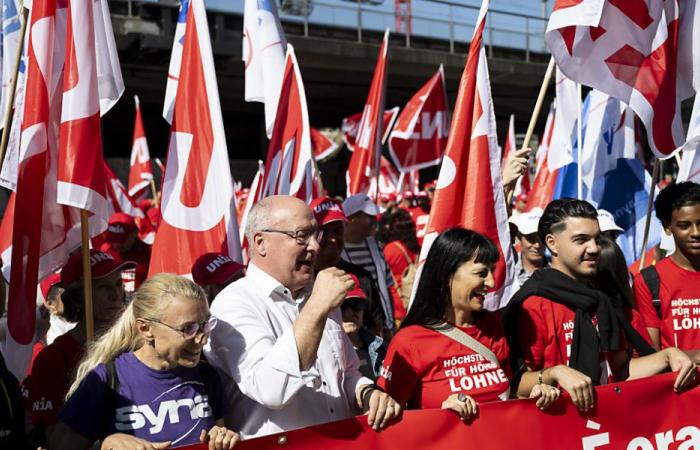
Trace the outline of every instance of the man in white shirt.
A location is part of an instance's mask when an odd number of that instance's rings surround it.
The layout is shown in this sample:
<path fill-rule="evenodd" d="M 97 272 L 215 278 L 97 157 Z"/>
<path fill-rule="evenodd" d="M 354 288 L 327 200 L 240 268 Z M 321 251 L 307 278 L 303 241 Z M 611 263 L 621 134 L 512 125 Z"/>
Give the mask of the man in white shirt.
<path fill-rule="evenodd" d="M 358 357 L 342 328 L 342 318 L 339 308 L 347 292 L 354 284 L 349 275 L 336 268 L 323 269 L 314 280 L 314 261 L 319 248 L 320 231 L 311 211 L 304 202 L 292 197 L 274 196 L 263 199 L 250 210 L 246 230 L 251 261 L 246 276 L 225 288 L 212 303 L 211 312 L 220 320 L 205 348 L 206 359 L 224 374 L 227 395 L 234 406 L 226 419 L 227 426 L 239 431 L 245 439 L 343 419 L 368 411 L 368 424 L 378 429 L 400 414 L 401 406 L 360 374 Z"/>

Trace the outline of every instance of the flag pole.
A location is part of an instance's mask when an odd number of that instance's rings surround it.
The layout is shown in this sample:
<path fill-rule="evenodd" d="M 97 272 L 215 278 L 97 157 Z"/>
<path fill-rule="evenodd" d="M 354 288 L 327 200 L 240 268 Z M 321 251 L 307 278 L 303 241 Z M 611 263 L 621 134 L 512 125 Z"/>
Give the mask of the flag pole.
<path fill-rule="evenodd" d="M 582 107 L 581 103 L 582 93 L 582 87 L 581 83 L 577 83 L 578 92 L 577 113 L 577 198 L 582 201 L 583 197 L 582 167 Z"/>
<path fill-rule="evenodd" d="M 640 270 L 644 268 L 645 260 L 647 249 L 648 238 L 650 230 L 651 215 L 657 181 L 659 176 L 660 168 L 660 162 L 658 158 L 656 158 L 654 163 L 652 175 L 652 180 L 647 208 L 642 246 L 642 252 L 640 260 L 639 269 Z"/>
<path fill-rule="evenodd" d="M 158 201 L 158 194 L 153 177 L 150 180 L 150 185 L 152 192 L 153 198 L 153 200 L 157 205 Z"/>
<path fill-rule="evenodd" d="M 83 278 L 84 282 L 84 307 L 86 330 L 86 342 L 91 342 L 94 337 L 94 320 L 93 316 L 92 287 L 90 256 L 90 247 L 89 234 L 88 213 L 85 209 L 80 209 L 80 215 L 81 227 L 82 249 Z"/>
<path fill-rule="evenodd" d="M 553 55 L 550 60 L 535 104 L 522 146 L 520 150 L 524 150 L 529 146 L 540 111 L 555 67 L 555 60 Z M 508 194 L 506 205 L 511 205 L 514 190 L 511 190 Z"/>
<path fill-rule="evenodd" d="M 10 86 L 9 98 L 7 102 L 7 107 L 5 111 L 5 115 L 2 134 L 0 141 L 0 170 L 4 162 L 12 120 L 12 112 L 14 105 L 16 90 L 18 75 L 24 44 L 24 40 L 28 19 L 28 9 L 23 6 L 23 0 L 21 0 L 20 4 L 21 14 L 20 12 L 21 24 L 19 39 L 19 44 L 13 69 L 13 77 Z"/>

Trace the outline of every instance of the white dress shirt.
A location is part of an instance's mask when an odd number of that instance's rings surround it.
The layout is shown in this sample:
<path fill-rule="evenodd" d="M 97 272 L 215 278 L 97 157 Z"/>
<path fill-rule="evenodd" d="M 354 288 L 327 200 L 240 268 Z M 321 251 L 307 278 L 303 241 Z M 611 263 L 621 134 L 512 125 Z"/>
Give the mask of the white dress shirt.
<path fill-rule="evenodd" d="M 227 426 L 241 433 L 242 438 L 251 438 L 343 419 L 360 413 L 355 404 L 355 392 L 360 385 L 373 383 L 370 379 L 362 377 L 356 352 L 342 328 L 342 317 L 339 309 L 334 310 L 328 317 L 313 366 L 307 371 L 301 371 L 297 346 L 292 327 L 310 294 L 310 289 L 302 293 L 299 298 L 293 298 L 289 289 L 251 263 L 245 276 L 225 288 L 212 303 L 211 311 L 219 320 L 204 350 L 207 360 L 223 373 L 226 392 L 230 402 L 230 410 L 226 418 Z"/>

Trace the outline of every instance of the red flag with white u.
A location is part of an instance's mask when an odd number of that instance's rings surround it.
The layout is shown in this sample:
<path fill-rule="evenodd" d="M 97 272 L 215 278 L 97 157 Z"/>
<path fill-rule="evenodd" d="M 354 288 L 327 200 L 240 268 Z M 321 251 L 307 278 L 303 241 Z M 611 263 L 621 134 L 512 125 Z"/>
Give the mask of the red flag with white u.
<path fill-rule="evenodd" d="M 209 252 L 221 252 L 236 260 L 241 260 L 232 178 L 230 170 L 207 18 L 203 0 L 191 0 L 187 16 L 179 80 L 173 113 L 168 159 L 163 184 L 161 205 L 162 219 L 157 231 L 151 257 L 149 276 L 162 272 L 174 273 L 184 275 L 190 274 L 193 262 L 202 254 Z"/>
<path fill-rule="evenodd" d="M 139 98 L 135 95 L 135 116 L 133 138 L 132 148 L 130 160 L 130 168 L 128 184 L 128 192 L 131 197 L 138 198 L 143 196 L 154 178 L 151 163 L 149 150 L 142 119 Z"/>
<path fill-rule="evenodd" d="M 348 171 L 346 176 L 348 196 L 359 193 L 368 191 L 372 177 L 378 177 L 382 146 L 383 124 L 383 114 L 384 110 L 388 59 L 388 51 L 389 31 L 385 30 L 368 96 L 360 122 L 355 148 L 349 164 Z"/>
<path fill-rule="evenodd" d="M 440 163 L 447 141 L 449 125 L 443 67 L 441 65 L 439 69 L 431 78 L 408 102 L 399 116 L 389 138 L 389 149 L 393 159 L 401 172 L 408 172 L 436 165 Z"/>
<path fill-rule="evenodd" d="M 495 310 L 504 306 L 518 287 L 514 266 L 501 174 L 501 160 L 497 143 L 496 130 L 487 64 L 482 37 L 489 1 L 483 0 L 459 89 L 447 145 L 440 170 L 424 243 L 421 250 L 421 261 L 425 260 L 432 243 L 440 233 L 457 226 L 474 230 L 490 238 L 498 246 L 500 257 L 494 272 L 495 288 L 487 296 L 485 304 L 488 309 Z"/>
<path fill-rule="evenodd" d="M 284 71 L 277 112 L 268 149 L 263 180 L 263 189 L 260 198 L 275 195 L 288 195 L 295 196 L 309 203 L 313 197 L 313 185 L 315 181 L 315 167 L 311 139 L 311 129 L 309 123 L 304 87 L 293 47 L 288 44 Z"/>

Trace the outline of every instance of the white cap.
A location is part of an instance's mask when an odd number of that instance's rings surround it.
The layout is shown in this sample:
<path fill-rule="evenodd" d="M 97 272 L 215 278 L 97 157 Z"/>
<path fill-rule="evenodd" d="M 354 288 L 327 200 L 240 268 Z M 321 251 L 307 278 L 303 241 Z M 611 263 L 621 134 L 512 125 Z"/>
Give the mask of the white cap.
<path fill-rule="evenodd" d="M 513 224 L 518 228 L 518 232 L 523 235 L 527 235 L 535 233 L 538 231 L 538 227 L 539 221 L 543 213 L 543 209 L 536 207 L 528 211 L 520 214 L 516 216 L 512 216 L 508 221 Z"/>
<path fill-rule="evenodd" d="M 342 204 L 346 216 L 349 217 L 359 212 L 363 212 L 371 216 L 376 216 L 380 213 L 378 206 L 365 194 L 361 193 L 350 196 Z"/>
<path fill-rule="evenodd" d="M 618 226 L 615 222 L 613 215 L 609 211 L 601 209 L 597 210 L 598 215 L 598 219 L 599 225 L 601 232 L 609 231 L 613 231 L 624 232 L 624 229 Z"/>

